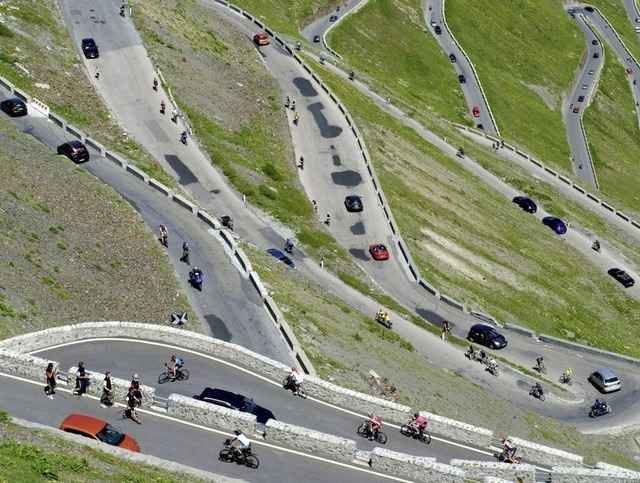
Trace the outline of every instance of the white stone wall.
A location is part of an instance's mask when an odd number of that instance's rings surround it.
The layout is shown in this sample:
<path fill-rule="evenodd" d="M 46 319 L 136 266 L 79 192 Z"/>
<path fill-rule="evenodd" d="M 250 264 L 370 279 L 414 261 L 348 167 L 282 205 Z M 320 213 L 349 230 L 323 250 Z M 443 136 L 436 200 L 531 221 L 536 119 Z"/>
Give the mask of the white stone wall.
<path fill-rule="evenodd" d="M 46 383 L 45 371 L 49 362 L 54 362 L 54 367 L 58 368 L 58 363 L 54 361 L 48 360 L 33 356 L 16 353 L 4 349 L 0 349 L 0 366 L 3 372 L 12 375 L 42 381 L 43 387 Z"/>
<path fill-rule="evenodd" d="M 563 467 L 559 466 L 553 466 L 551 473 L 553 483 L 638 483 L 640 480 L 637 475 L 633 475 L 627 471 L 596 469 L 584 468 L 568 466 Z"/>
<path fill-rule="evenodd" d="M 461 468 L 465 471 L 467 478 L 472 478 L 481 479 L 487 476 L 517 481 L 521 483 L 535 483 L 535 466 L 527 464 L 521 464 L 515 465 L 499 462 L 475 461 L 456 459 L 452 459 L 449 464 L 452 466 Z"/>
<path fill-rule="evenodd" d="M 354 459 L 356 448 L 356 441 L 319 432 L 302 427 L 289 424 L 271 419 L 265 424 L 265 438 L 266 442 L 281 444 L 290 448 L 309 453 L 314 454 L 349 463 Z"/>
<path fill-rule="evenodd" d="M 397 476 L 408 478 L 413 481 L 419 482 L 440 483 L 462 483 L 465 479 L 465 472 L 458 468 L 441 463 L 437 463 L 435 458 L 414 456 L 396 452 L 382 448 L 376 447 L 371 453 L 370 465 L 373 470 Z"/>
<path fill-rule="evenodd" d="M 424 411 L 420 411 L 420 414 L 428 418 L 428 431 L 457 441 L 481 447 L 487 447 L 491 445 L 493 438 L 493 431 L 480 427 L 475 426 L 462 422 Z"/>
<path fill-rule="evenodd" d="M 248 435 L 252 435 L 256 433 L 256 416 L 252 414 L 242 412 L 235 410 L 222 407 L 177 394 L 171 394 L 169 398 L 167 414 L 171 416 L 198 424 L 203 426 L 232 431 L 237 429 Z"/>
<path fill-rule="evenodd" d="M 581 466 L 583 463 L 583 457 L 578 455 L 554 448 L 542 445 L 511 436 L 509 438 L 515 445 L 518 449 L 518 455 L 530 462 L 548 466 L 560 465 L 565 466 Z"/>

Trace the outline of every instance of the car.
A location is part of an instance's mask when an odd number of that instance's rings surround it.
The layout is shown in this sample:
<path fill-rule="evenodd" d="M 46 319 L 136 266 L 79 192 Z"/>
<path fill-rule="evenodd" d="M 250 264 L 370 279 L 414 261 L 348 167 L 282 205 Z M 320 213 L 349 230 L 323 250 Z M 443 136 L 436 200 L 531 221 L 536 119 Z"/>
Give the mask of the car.
<path fill-rule="evenodd" d="M 337 15 L 331 15 L 329 19 L 330 22 L 334 22 L 337 21 L 338 17 Z"/>
<path fill-rule="evenodd" d="M 512 202 L 516 204 L 523 210 L 528 213 L 534 213 L 537 211 L 537 207 L 534 201 L 527 197 L 521 196 L 517 196 L 512 199 Z"/>
<path fill-rule="evenodd" d="M 594 8 L 590 6 L 586 6 L 585 5 L 584 10 L 591 13 L 594 12 Z"/>
<path fill-rule="evenodd" d="M 640 33 L 640 26 L 636 25 L 634 28 L 634 29 L 636 33 Z"/>
<path fill-rule="evenodd" d="M 578 97 L 577 101 L 579 102 L 583 102 L 585 98 L 586 97 L 582 95 Z"/>
<path fill-rule="evenodd" d="M 616 280 L 620 283 L 626 288 L 632 287 L 635 283 L 634 279 L 625 271 L 621 269 L 617 268 L 611 268 L 607 273 Z"/>
<path fill-rule="evenodd" d="M 594 75 L 595 71 L 593 70 L 589 70 L 588 73 L 588 75 Z"/>
<path fill-rule="evenodd" d="M 631 68 L 627 68 L 626 67 L 625 72 L 630 75 L 633 74 L 633 69 Z"/>
<path fill-rule="evenodd" d="M 462 84 L 466 83 L 466 79 L 464 75 L 460 74 L 459 76 L 458 74 L 458 79 L 461 84 Z"/>
<path fill-rule="evenodd" d="M 319 35 L 315 35 L 313 38 L 313 42 L 315 43 L 319 43 L 321 39 Z"/>
<path fill-rule="evenodd" d="M 57 154 L 66 156 L 71 160 L 78 163 L 89 161 L 89 153 L 85 145 L 81 141 L 73 140 L 62 144 L 57 147 Z"/>
<path fill-rule="evenodd" d="M 96 43 L 93 38 L 86 38 L 81 40 L 81 48 L 84 54 L 87 59 L 95 59 L 99 57 L 99 51 Z"/>
<path fill-rule="evenodd" d="M 507 341 L 505 337 L 499 333 L 497 331 L 494 327 L 484 324 L 475 324 L 470 329 L 467 338 L 470 342 L 474 342 L 492 349 L 501 349 L 507 346 Z"/>
<path fill-rule="evenodd" d="M 438 25 L 437 24 L 434 28 L 434 30 L 437 35 L 441 35 L 442 34 L 442 30 L 440 26 Z"/>
<path fill-rule="evenodd" d="M 622 383 L 621 379 L 614 373 L 614 371 L 608 368 L 601 368 L 591 373 L 587 380 L 602 393 L 608 393 L 617 391 L 621 389 Z"/>
<path fill-rule="evenodd" d="M 600 56 L 601 55 L 597 52 L 596 51 L 593 55 L 593 58 L 599 58 Z"/>
<path fill-rule="evenodd" d="M 579 106 L 575 106 L 574 108 L 573 106 L 572 112 L 575 113 L 579 113 L 580 109 L 580 107 Z"/>
<path fill-rule="evenodd" d="M 586 84 L 584 84 L 580 87 L 584 90 L 588 89 L 588 85 Z"/>
<path fill-rule="evenodd" d="M 552 229 L 556 234 L 561 235 L 567 233 L 567 228 L 564 222 L 560 219 L 556 217 L 551 216 L 547 216 L 542 219 L 542 223 Z"/>
<path fill-rule="evenodd" d="M 231 392 L 224 389 L 207 387 L 198 395 L 194 395 L 192 398 L 205 402 L 229 409 L 252 414 L 256 416 L 258 423 L 264 424 L 270 419 L 276 419 L 272 411 L 256 404 L 252 399 L 240 394 Z"/>
<path fill-rule="evenodd" d="M 130 436 L 117 430 L 106 421 L 90 416 L 75 413 L 68 416 L 63 420 L 59 427 L 60 430 L 103 442 L 110 445 L 115 446 L 135 452 L 140 452 L 140 447 L 136 440 Z"/>
<path fill-rule="evenodd" d="M 374 260 L 381 261 L 388 260 L 390 256 L 386 246 L 380 243 L 374 243 L 369 246 L 369 252 Z"/>
<path fill-rule="evenodd" d="M 455 63 L 457 60 L 456 56 L 452 53 L 449 55 L 449 59 L 451 63 Z"/>
<path fill-rule="evenodd" d="M 479 106 L 474 106 L 472 110 L 472 112 L 473 116 L 477 118 L 480 117 L 480 110 Z"/>
<path fill-rule="evenodd" d="M 484 130 L 484 128 L 483 124 L 479 123 L 477 125 L 476 123 L 476 128 L 482 130 Z"/>
<path fill-rule="evenodd" d="M 27 106 L 24 101 L 18 98 L 10 98 L 0 102 L 0 109 L 4 112 L 11 117 L 19 117 L 28 115 Z"/>
<path fill-rule="evenodd" d="M 346 197 L 344 201 L 345 207 L 348 212 L 363 212 L 363 206 L 362 199 L 358 196 L 352 195 Z"/>
<path fill-rule="evenodd" d="M 591 44 L 595 46 L 598 45 L 598 41 L 597 39 L 593 39 L 591 43 Z"/>
<path fill-rule="evenodd" d="M 270 44 L 270 37 L 264 32 L 259 32 L 254 35 L 253 40 L 256 45 L 261 46 L 265 46 Z"/>

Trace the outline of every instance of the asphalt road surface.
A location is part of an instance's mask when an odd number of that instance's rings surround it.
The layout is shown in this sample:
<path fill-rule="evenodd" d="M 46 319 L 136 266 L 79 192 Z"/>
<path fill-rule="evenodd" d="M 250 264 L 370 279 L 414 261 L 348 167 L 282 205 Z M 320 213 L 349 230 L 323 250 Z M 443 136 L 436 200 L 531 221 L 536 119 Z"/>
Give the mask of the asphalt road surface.
<path fill-rule="evenodd" d="M 424 16 L 427 28 L 437 41 L 444 53 L 450 60 L 455 73 L 452 77 L 452 82 L 458 82 L 464 94 L 469 110 L 469 114 L 472 118 L 475 126 L 493 135 L 497 134 L 497 129 L 488 106 L 483 97 L 479 79 L 475 75 L 470 63 L 459 48 L 443 19 L 444 0 L 424 0 Z M 459 81 L 459 76 L 464 76 L 464 82 Z M 436 33 L 436 27 L 440 29 L 440 34 Z M 455 61 L 451 60 L 450 55 L 454 56 Z M 478 110 L 474 114 L 474 109 Z"/>
<path fill-rule="evenodd" d="M 304 28 L 301 33 L 303 37 L 316 47 L 320 48 L 325 51 L 329 52 L 324 42 L 323 38 L 325 34 L 334 24 L 339 23 L 340 20 L 346 16 L 348 12 L 352 10 L 364 0 L 346 0 L 344 3 L 338 6 L 325 15 L 318 18 Z"/>

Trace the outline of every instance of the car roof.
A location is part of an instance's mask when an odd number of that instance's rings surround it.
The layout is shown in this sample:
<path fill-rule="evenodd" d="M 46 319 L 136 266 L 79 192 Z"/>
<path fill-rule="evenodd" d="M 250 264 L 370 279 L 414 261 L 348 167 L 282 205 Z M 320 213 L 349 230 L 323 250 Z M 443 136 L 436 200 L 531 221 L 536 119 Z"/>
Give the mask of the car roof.
<path fill-rule="evenodd" d="M 84 38 L 83 40 L 82 38 L 82 43 L 94 43 L 95 45 L 95 40 L 92 38 Z"/>
<path fill-rule="evenodd" d="M 67 143 L 67 144 L 74 148 L 80 148 L 85 147 L 83 143 L 77 140 L 72 140 Z"/>
<path fill-rule="evenodd" d="M 618 377 L 612 369 L 608 368 L 601 368 L 597 370 L 596 369 L 595 373 L 599 373 L 603 378 L 604 379 L 618 378 Z"/>
<path fill-rule="evenodd" d="M 25 103 L 23 100 L 17 97 L 11 97 L 1 102 L 14 103 L 14 104 L 17 103 L 24 105 Z"/>
<path fill-rule="evenodd" d="M 471 327 L 472 330 L 486 331 L 490 331 L 497 332 L 494 327 L 490 326 L 491 325 L 484 324 L 478 323 L 480 324 L 476 324 Z"/>
<path fill-rule="evenodd" d="M 107 423 L 106 421 L 90 416 L 75 413 L 68 416 L 60 425 L 64 427 L 83 431 L 95 435 L 102 430 Z"/>

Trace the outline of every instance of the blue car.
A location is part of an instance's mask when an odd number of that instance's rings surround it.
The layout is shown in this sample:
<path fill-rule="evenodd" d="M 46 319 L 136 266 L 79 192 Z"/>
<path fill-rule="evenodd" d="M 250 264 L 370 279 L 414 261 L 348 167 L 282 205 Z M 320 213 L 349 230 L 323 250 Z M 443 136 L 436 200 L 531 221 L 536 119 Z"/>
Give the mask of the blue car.
<path fill-rule="evenodd" d="M 564 222 L 560 219 L 556 217 L 549 216 L 542 219 L 542 223 L 552 229 L 556 234 L 561 235 L 565 234 L 567 232 L 567 228 Z"/>

